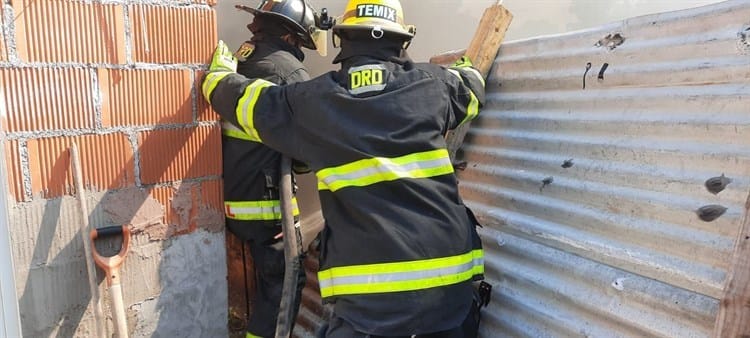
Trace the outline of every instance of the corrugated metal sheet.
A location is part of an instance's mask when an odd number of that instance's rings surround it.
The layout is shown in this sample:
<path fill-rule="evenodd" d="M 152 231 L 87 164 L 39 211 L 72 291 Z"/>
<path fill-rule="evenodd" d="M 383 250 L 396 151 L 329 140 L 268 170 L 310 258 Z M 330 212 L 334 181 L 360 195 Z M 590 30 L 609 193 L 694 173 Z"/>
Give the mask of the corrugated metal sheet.
<path fill-rule="evenodd" d="M 487 83 L 488 104 L 472 127 L 462 152 L 469 168 L 459 176 L 463 196 L 485 225 L 480 231 L 485 244 L 487 279 L 494 287 L 492 303 L 484 309 L 480 337 L 710 337 L 750 185 L 750 1 L 730 1 L 707 7 L 636 18 L 596 29 L 504 44 Z M 331 310 L 321 306 L 316 277 L 317 260 L 307 257 L 308 281 L 294 337 L 312 337 Z M 699 219 L 696 210 L 707 205 L 720 205 L 728 209 L 719 219 L 708 223 Z M 705 189 L 705 180 L 723 175 L 733 181 L 716 196 Z M 302 223 L 313 228 L 322 227 L 322 220 L 312 217 Z M 625 39 L 617 46 L 618 35 Z"/>
<path fill-rule="evenodd" d="M 506 43 L 501 50 L 487 84 L 488 104 L 472 127 L 463 150 L 469 168 L 459 176 L 463 196 L 485 225 L 481 232 L 486 248 L 487 280 L 494 285 L 493 301 L 485 311 L 481 337 L 591 336 L 596 337 L 703 337 L 711 335 L 750 186 L 750 1 L 729 1 L 701 8 L 636 18 L 592 30 Z M 722 216 L 711 222 L 701 220 L 695 211 L 710 204 L 728 208 Z M 706 180 L 723 175 L 732 180 L 725 190 L 715 195 L 704 187 Z"/>

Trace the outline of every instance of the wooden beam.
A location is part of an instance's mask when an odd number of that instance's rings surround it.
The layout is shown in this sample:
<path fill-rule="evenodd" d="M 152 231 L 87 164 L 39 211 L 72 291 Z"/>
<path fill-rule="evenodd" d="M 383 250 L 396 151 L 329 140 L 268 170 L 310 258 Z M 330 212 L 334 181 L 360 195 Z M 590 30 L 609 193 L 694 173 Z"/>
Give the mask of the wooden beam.
<path fill-rule="evenodd" d="M 725 286 L 724 296 L 720 304 L 719 310 L 714 329 L 714 337 L 721 338 L 750 338 L 750 195 L 745 206 L 745 215 L 735 245 L 732 262 Z"/>
<path fill-rule="evenodd" d="M 440 64 L 447 64 L 451 63 L 463 55 L 468 56 L 475 66 L 482 74 L 486 78 L 488 76 L 506 32 L 513 18 L 512 14 L 498 2 L 486 10 L 481 20 L 474 36 L 468 48 L 465 53 L 459 52 L 454 52 L 437 56 L 430 59 L 430 62 Z M 462 144 L 469 128 L 470 123 L 466 123 L 453 131 L 449 132 L 447 137 L 448 149 L 453 160 L 456 153 Z"/>

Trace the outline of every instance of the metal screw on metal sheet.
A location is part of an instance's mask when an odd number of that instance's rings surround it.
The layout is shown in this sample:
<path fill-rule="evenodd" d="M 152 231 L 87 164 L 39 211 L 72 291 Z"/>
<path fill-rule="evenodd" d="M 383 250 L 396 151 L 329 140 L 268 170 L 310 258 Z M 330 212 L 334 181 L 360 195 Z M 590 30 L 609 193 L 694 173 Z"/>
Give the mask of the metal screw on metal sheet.
<path fill-rule="evenodd" d="M 604 74 L 607 69 L 609 65 L 608 63 L 604 63 L 601 68 L 599 73 L 598 74 L 598 79 L 599 81 L 603 81 L 604 79 Z"/>
<path fill-rule="evenodd" d="M 715 195 L 719 193 L 725 189 L 727 185 L 731 183 L 733 179 L 726 177 L 723 173 L 721 176 L 708 179 L 705 183 L 705 186 L 708 191 Z"/>
<path fill-rule="evenodd" d="M 497 235 L 496 237 L 496 241 L 499 247 L 506 245 L 506 241 L 505 240 L 501 235 Z"/>
<path fill-rule="evenodd" d="M 617 278 L 616 280 L 612 282 L 611 286 L 619 291 L 624 291 L 624 284 L 623 282 L 628 278 Z"/>
<path fill-rule="evenodd" d="M 591 68 L 592 65 L 591 62 L 587 62 L 585 70 L 583 77 L 583 84 L 582 89 L 586 90 L 586 77 L 588 72 Z"/>
<path fill-rule="evenodd" d="M 542 185 L 539 189 L 539 190 L 541 193 L 544 188 L 554 182 L 554 178 L 551 176 L 542 180 Z"/>
<path fill-rule="evenodd" d="M 709 205 L 702 207 L 696 211 L 696 213 L 700 219 L 706 222 L 711 222 L 717 219 L 723 215 L 727 211 L 726 207 L 719 205 Z"/>

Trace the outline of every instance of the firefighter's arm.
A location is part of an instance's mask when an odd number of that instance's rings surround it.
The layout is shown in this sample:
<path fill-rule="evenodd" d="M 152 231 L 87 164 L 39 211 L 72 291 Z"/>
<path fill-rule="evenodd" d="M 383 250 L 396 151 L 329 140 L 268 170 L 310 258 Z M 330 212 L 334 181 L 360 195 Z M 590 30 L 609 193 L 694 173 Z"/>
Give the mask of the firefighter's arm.
<path fill-rule="evenodd" d="M 234 124 L 239 127 L 235 111 L 235 107 L 238 100 L 242 95 L 246 86 L 250 83 L 249 79 L 237 73 L 237 60 L 232 54 L 225 43 L 220 40 L 215 50 L 207 73 L 203 79 L 201 89 L 202 93 L 205 98 L 222 118 Z"/>
<path fill-rule="evenodd" d="M 213 108 L 222 118 L 240 128 L 249 136 L 250 140 L 268 145 L 277 150 L 294 156 L 293 138 L 280 136 L 288 134 L 288 128 L 290 124 L 291 114 L 286 98 L 286 92 L 271 82 L 261 79 L 249 79 L 236 73 L 236 60 L 225 44 L 220 41 L 214 54 L 209 70 L 202 83 L 202 93 Z"/>
<path fill-rule="evenodd" d="M 451 97 L 452 113 L 449 129 L 454 129 L 460 125 L 475 118 L 478 114 L 481 107 L 483 106 L 485 97 L 485 82 L 480 72 L 474 68 L 468 57 L 464 56 L 446 70 L 450 73 L 448 84 L 451 88 Z"/>

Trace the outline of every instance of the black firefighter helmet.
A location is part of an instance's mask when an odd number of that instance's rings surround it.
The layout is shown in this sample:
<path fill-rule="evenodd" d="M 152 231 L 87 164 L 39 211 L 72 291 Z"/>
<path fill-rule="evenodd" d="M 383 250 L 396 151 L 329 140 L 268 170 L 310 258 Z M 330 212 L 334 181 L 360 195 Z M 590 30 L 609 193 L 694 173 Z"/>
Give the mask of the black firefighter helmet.
<path fill-rule="evenodd" d="M 254 8 L 242 5 L 235 5 L 236 8 L 249 12 L 256 16 L 262 16 L 274 19 L 283 25 L 290 32 L 296 35 L 302 43 L 302 46 L 314 50 L 318 50 L 324 48 L 326 43 L 324 31 L 318 29 L 318 25 L 320 18 L 317 12 L 304 0 L 263 0 L 256 9 Z"/>

